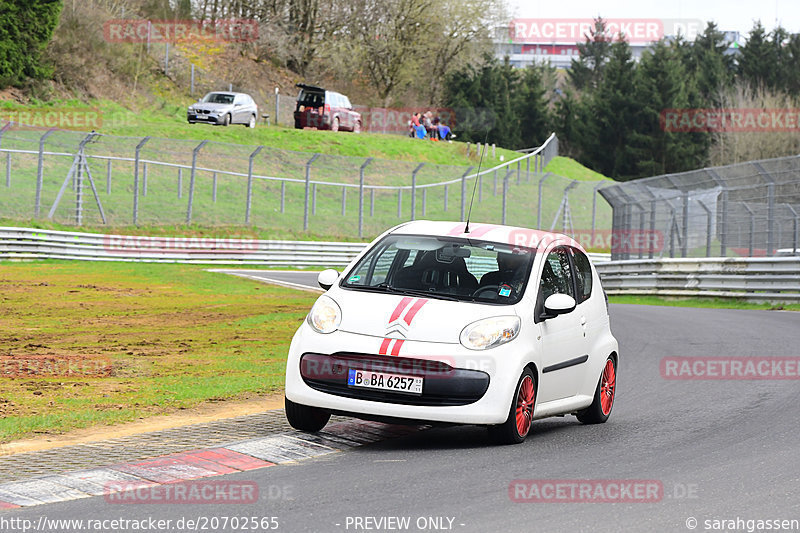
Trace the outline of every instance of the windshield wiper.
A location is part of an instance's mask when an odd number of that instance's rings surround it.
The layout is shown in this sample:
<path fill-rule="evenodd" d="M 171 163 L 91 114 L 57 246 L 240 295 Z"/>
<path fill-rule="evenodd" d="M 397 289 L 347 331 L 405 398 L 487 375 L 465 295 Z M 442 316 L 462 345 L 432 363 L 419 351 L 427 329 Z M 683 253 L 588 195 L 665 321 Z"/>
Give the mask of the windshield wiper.
<path fill-rule="evenodd" d="M 418 296 L 451 301 L 459 301 L 458 298 L 448 295 L 420 290 L 401 288 L 394 287 L 385 282 L 377 285 L 359 285 L 347 284 L 346 286 L 350 288 L 379 292 L 384 292 L 396 294 L 401 294 Z"/>

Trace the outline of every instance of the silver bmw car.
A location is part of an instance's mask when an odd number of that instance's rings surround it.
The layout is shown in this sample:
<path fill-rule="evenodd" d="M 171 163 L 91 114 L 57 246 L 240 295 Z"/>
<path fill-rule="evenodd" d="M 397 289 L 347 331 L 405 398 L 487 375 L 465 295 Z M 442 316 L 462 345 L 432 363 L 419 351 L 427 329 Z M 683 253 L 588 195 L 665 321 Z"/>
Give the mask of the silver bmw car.
<path fill-rule="evenodd" d="M 254 101 L 248 94 L 232 92 L 210 92 L 196 103 L 189 106 L 187 110 L 187 120 L 190 124 L 197 123 L 208 123 L 226 126 L 230 124 L 242 124 L 251 128 L 255 127 L 258 114 L 258 108 Z"/>

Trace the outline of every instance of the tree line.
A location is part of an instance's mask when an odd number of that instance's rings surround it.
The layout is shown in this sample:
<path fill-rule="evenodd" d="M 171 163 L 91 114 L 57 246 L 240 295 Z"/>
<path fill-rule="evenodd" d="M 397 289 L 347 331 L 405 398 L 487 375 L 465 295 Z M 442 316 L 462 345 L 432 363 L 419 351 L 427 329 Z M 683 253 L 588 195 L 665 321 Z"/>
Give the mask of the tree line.
<path fill-rule="evenodd" d="M 672 131 L 664 126 L 665 110 L 737 108 L 792 108 L 800 96 L 800 35 L 791 35 L 781 26 L 768 33 L 759 22 L 752 27 L 745 44 L 735 49 L 713 22 L 692 43 L 680 37 L 657 41 L 635 61 L 627 41 L 609 39 L 603 18 L 597 18 L 592 33 L 578 47 L 579 54 L 564 76 L 555 76 L 552 67 L 539 65 L 515 70 L 505 61 L 487 57 L 482 67 L 467 66 L 447 78 L 444 104 L 459 109 L 481 109 L 495 120 L 489 127 L 463 112 L 464 121 L 455 129 L 462 139 L 482 142 L 488 129 L 489 141 L 516 148 L 536 147 L 554 130 L 558 135 L 564 152 L 603 174 L 622 180 L 755 159 L 800 153 L 800 135 L 794 132 Z"/>

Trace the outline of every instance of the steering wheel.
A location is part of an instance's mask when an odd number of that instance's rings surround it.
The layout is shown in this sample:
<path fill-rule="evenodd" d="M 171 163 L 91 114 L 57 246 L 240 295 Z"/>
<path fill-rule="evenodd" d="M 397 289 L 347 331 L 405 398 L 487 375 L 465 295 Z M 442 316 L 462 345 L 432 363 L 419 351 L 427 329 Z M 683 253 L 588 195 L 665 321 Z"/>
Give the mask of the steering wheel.
<path fill-rule="evenodd" d="M 499 290 L 500 285 L 496 284 L 488 285 L 479 288 L 473 292 L 472 297 L 476 298 L 481 296 L 480 295 L 485 292 L 490 292 L 496 300 Z"/>

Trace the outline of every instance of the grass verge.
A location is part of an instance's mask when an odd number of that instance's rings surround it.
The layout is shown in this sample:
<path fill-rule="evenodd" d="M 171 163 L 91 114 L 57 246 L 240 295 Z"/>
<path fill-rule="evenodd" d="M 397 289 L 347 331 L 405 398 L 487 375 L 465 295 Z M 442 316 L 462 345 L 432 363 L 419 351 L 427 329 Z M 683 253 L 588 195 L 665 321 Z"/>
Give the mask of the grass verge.
<path fill-rule="evenodd" d="M 713 298 L 691 297 L 682 298 L 674 297 L 625 295 L 613 295 L 609 297 L 609 302 L 615 304 L 655 305 L 660 306 L 730 309 L 767 310 L 777 310 L 800 311 L 800 303 L 755 303 L 737 298 Z"/>
<path fill-rule="evenodd" d="M 0 263 L 1 298 L 4 311 L 0 317 L 0 443 L 36 434 L 60 433 L 76 428 L 112 424 L 189 408 L 204 402 L 240 399 L 277 391 L 283 387 L 285 359 L 291 337 L 315 299 L 314 294 L 255 283 L 230 276 L 206 272 L 199 266 L 176 265 L 66 262 L 37 262 L 21 264 Z"/>

